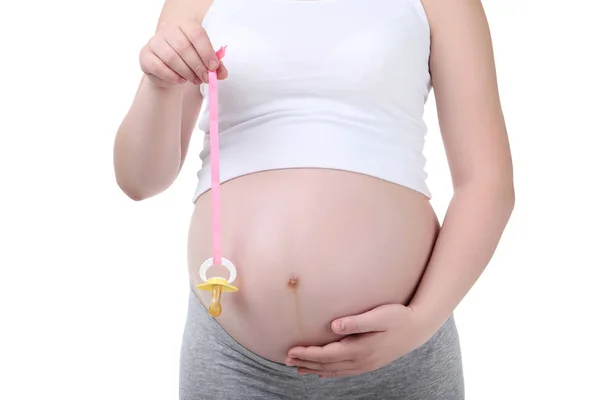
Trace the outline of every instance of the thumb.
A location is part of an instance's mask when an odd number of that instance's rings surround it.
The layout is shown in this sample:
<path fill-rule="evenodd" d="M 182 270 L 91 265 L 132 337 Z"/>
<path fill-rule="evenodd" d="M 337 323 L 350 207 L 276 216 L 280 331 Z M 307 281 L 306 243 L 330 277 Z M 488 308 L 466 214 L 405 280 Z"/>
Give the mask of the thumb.
<path fill-rule="evenodd" d="M 352 334 L 374 332 L 381 332 L 387 330 L 392 324 L 394 305 L 383 305 L 361 314 L 339 318 L 333 321 L 331 326 L 334 333 L 347 335 Z"/>

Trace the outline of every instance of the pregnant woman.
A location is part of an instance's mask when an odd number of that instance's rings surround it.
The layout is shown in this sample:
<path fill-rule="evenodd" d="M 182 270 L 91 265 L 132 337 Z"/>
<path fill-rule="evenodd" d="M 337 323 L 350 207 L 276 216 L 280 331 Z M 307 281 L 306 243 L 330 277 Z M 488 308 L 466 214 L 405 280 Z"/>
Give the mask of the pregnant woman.
<path fill-rule="evenodd" d="M 211 292 L 199 289 L 201 264 L 212 257 L 212 202 L 209 135 L 205 135 L 188 243 L 190 286 L 189 307 L 181 350 L 179 399 L 409 399 L 456 400 L 464 398 L 460 345 L 452 313 L 489 263 L 512 211 L 514 202 L 511 156 L 500 102 L 488 24 L 480 0 L 166 0 L 156 32 L 139 54 L 144 75 L 132 105 L 117 132 L 114 153 L 116 179 L 121 189 L 134 200 L 143 200 L 167 190 L 179 174 L 197 121 L 202 131 L 209 132 L 208 72 L 215 71 L 219 80 L 218 95 L 220 139 L 222 254 L 237 267 L 236 292 L 221 294 L 222 314 L 210 316 Z M 441 226 L 430 204 L 431 193 L 426 185 L 423 110 L 432 88 L 455 192 Z M 209 274 L 227 277 L 227 270 L 213 267 Z M 223 44 L 228 48 L 222 60 L 216 52 Z"/>

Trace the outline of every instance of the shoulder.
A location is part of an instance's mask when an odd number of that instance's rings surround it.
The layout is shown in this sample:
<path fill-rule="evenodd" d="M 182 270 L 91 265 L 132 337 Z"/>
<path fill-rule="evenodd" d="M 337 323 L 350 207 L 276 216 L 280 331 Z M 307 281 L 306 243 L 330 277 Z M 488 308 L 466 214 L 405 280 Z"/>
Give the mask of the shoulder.
<path fill-rule="evenodd" d="M 481 0 L 415 0 L 421 2 L 430 26 L 432 37 L 445 36 L 449 34 L 456 36 L 471 32 L 475 29 L 483 29 L 487 30 L 487 21 Z"/>
<path fill-rule="evenodd" d="M 443 84 L 447 87 L 454 86 L 459 83 L 476 83 L 495 86 L 495 69 L 491 35 L 484 9 L 481 0 L 420 0 L 424 6 L 430 26 L 431 44 L 431 53 L 430 66 L 435 89 L 435 80 L 439 90 Z"/>

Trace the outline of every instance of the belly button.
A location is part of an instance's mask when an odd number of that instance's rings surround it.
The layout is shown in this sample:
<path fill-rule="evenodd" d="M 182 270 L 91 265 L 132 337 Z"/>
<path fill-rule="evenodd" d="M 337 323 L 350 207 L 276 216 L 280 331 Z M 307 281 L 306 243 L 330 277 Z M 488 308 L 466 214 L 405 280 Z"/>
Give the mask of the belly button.
<path fill-rule="evenodd" d="M 288 280 L 287 285 L 289 288 L 294 290 L 297 288 L 299 281 L 298 277 L 294 275 L 292 275 Z"/>

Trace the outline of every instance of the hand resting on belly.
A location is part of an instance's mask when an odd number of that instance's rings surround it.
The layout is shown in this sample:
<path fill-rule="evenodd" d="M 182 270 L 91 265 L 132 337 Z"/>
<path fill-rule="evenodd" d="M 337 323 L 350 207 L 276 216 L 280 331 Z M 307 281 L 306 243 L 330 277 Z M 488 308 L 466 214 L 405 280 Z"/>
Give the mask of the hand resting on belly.
<path fill-rule="evenodd" d="M 222 192 L 223 255 L 234 263 L 238 271 L 236 282 L 239 292 L 222 294 L 223 313 L 216 319 L 230 335 L 246 348 L 272 361 L 284 362 L 289 349 L 294 346 L 323 345 L 343 337 L 332 332 L 331 323 L 335 318 L 362 313 L 380 305 L 393 303 L 406 304 L 412 295 L 425 267 L 439 228 L 438 222 L 427 199 L 414 191 L 363 175 L 339 171 L 300 169 L 272 171 L 249 175 L 224 183 Z M 192 286 L 201 283 L 197 269 L 211 254 L 210 196 L 206 194 L 198 199 L 190 227 L 189 242 L 189 270 Z M 195 290 L 205 307 L 210 303 L 210 292 Z M 209 275 L 221 272 L 211 269 Z"/>

